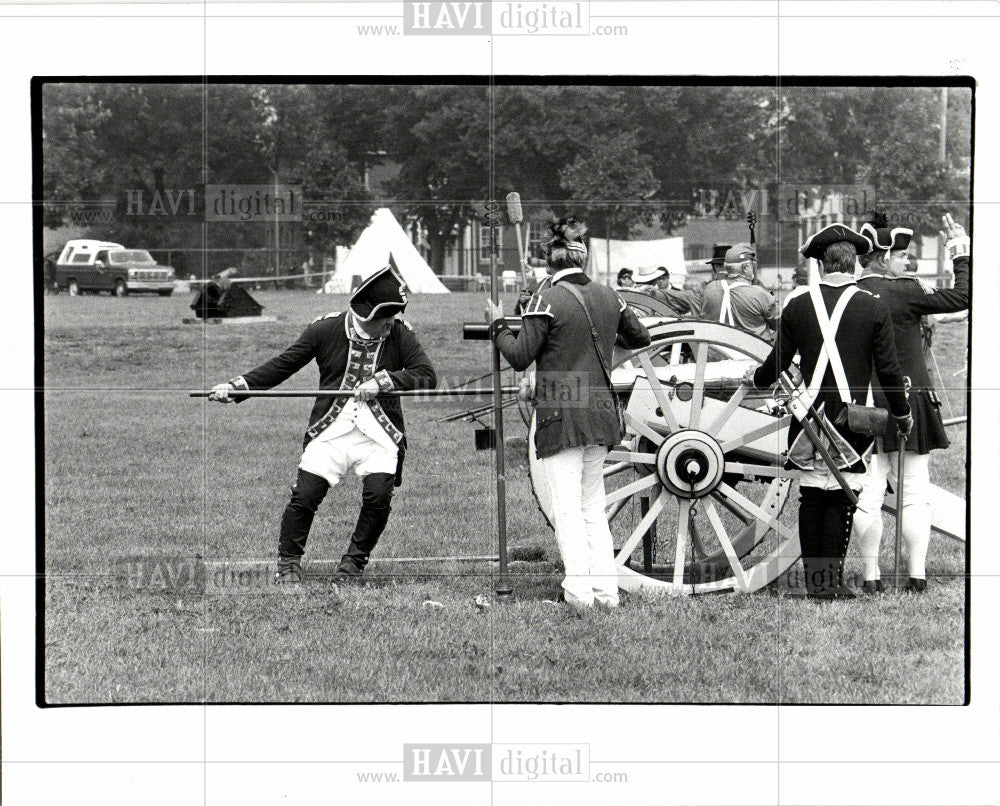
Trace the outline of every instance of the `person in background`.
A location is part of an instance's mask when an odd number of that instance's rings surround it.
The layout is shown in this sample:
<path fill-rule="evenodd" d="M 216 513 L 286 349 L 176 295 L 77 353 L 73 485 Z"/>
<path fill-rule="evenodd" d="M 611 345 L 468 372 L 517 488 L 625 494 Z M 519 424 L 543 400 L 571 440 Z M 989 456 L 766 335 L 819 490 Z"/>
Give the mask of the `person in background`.
<path fill-rule="evenodd" d="M 704 264 L 709 266 L 711 270 L 711 279 L 714 280 L 725 277 L 724 262 L 725 264 L 725 257 L 732 245 L 730 244 L 714 244 L 712 258 Z"/>
<path fill-rule="evenodd" d="M 911 382 L 909 401 L 914 417 L 914 430 L 906 444 L 903 484 L 902 535 L 906 550 L 909 579 L 904 590 L 922 594 L 926 589 L 926 560 L 931 528 L 929 463 L 931 451 L 947 448 L 949 444 L 940 411 L 941 401 L 930 380 L 923 347 L 922 318 L 932 315 L 953 313 L 969 309 L 971 272 L 970 241 L 963 227 L 952 219 L 945 222 L 946 247 L 954 267 L 954 287 L 948 290 L 923 285 L 907 270 L 912 229 L 890 228 L 884 214 L 874 213 L 860 231 L 872 241 L 874 248 L 860 259 L 865 271 L 857 286 L 881 299 L 889 309 L 901 371 Z M 889 478 L 895 486 L 900 444 L 895 434 L 887 432 L 869 466 L 854 522 L 854 533 L 864 564 L 863 590 L 870 594 L 885 590 L 880 577 L 879 554 L 883 525 L 881 510 Z M 873 385 L 875 405 L 886 406 L 886 394 L 878 384 Z"/>
<path fill-rule="evenodd" d="M 723 264 L 724 276 L 707 284 L 702 295 L 702 316 L 707 319 L 743 329 L 763 339 L 768 339 L 770 332 L 776 330 L 781 311 L 780 306 L 772 294 L 762 287 L 751 282 L 755 274 L 756 254 L 754 247 L 747 243 L 733 245 L 726 253 Z"/>
<path fill-rule="evenodd" d="M 634 275 L 636 290 L 644 293 L 663 304 L 679 317 L 698 317 L 700 309 L 699 302 L 695 294 L 685 289 L 676 289 L 671 286 L 669 271 L 665 267 L 661 266 L 652 270 Z"/>
<path fill-rule="evenodd" d="M 635 288 L 635 283 L 633 279 L 633 273 L 631 269 L 623 267 L 617 274 L 617 286 L 618 290 L 625 290 Z"/>
<path fill-rule="evenodd" d="M 772 351 L 759 368 L 749 370 L 744 380 L 758 389 L 766 389 L 778 381 L 781 374 L 788 370 L 797 351 L 801 357 L 801 371 L 806 383 L 802 401 L 812 405 L 836 441 L 822 437 L 851 491 L 861 490 L 868 460 L 874 447 L 874 437 L 856 434 L 836 421 L 848 403 L 864 405 L 868 401 L 873 370 L 886 394 L 886 403 L 901 433 L 909 432 L 912 421 L 894 344 L 892 324 L 886 304 L 869 293 L 859 290 L 853 275 L 857 256 L 871 251 L 871 241 L 842 224 L 833 224 L 814 234 L 801 249 L 804 257 L 821 260 L 821 282 L 790 301 L 780 319 L 780 329 Z M 844 583 L 843 572 L 855 506 L 797 419 L 793 418 L 788 430 L 788 464 L 801 471 L 798 527 L 807 595 L 821 599 L 854 598 L 855 594 Z M 814 430 L 823 434 L 826 428 L 811 417 Z"/>
<path fill-rule="evenodd" d="M 615 341 L 630 350 L 650 345 L 650 334 L 615 289 L 590 280 L 583 271 L 588 253 L 584 242 L 585 226 L 572 218 L 552 221 L 547 261 L 554 272 L 551 285 L 538 291 L 524 309 L 521 332 L 515 337 L 504 320 L 502 307 L 487 300 L 486 317 L 495 346 L 514 369 L 522 372 L 534 363 L 536 372 L 533 438 L 542 478 L 552 497 L 554 533 L 564 565 L 563 596 L 568 604 L 582 610 L 597 606 L 613 608 L 619 605 L 618 576 L 611 535 L 605 512 L 604 461 L 610 446 L 618 444 L 623 436 L 617 398 L 610 385 L 610 369 Z M 564 394 L 582 377 L 588 385 L 585 399 Z"/>

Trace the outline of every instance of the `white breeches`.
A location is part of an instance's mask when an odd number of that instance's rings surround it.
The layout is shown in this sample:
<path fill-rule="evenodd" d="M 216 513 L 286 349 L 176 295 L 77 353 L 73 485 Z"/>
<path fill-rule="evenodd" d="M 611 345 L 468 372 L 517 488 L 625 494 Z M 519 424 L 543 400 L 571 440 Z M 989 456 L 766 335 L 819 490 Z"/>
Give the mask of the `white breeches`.
<path fill-rule="evenodd" d="M 307 445 L 302 455 L 299 466 L 303 470 L 322 477 L 332 486 L 337 485 L 343 476 L 352 468 L 357 476 L 362 477 L 374 473 L 396 473 L 398 452 L 395 448 L 390 449 L 361 432 L 358 428 L 354 427 L 351 431 L 325 441 L 322 434 Z"/>
<path fill-rule="evenodd" d="M 613 541 L 605 513 L 605 494 L 603 467 L 608 448 L 604 446 L 587 446 L 565 449 L 551 457 L 538 460 L 551 496 L 555 536 L 564 565 L 566 576 L 562 584 L 566 601 L 576 607 L 588 607 L 597 602 L 609 606 L 618 606 L 618 574 L 614 556 Z"/>
<path fill-rule="evenodd" d="M 883 528 L 881 509 L 887 486 L 895 488 L 899 452 L 876 453 L 869 464 L 854 519 L 853 536 L 864 563 L 866 580 L 880 579 L 880 573 L 878 560 Z M 909 576 L 923 579 L 926 574 L 926 558 L 930 536 L 931 522 L 929 470 L 929 454 L 922 455 L 910 452 L 904 456 L 902 534 L 907 559 Z"/>

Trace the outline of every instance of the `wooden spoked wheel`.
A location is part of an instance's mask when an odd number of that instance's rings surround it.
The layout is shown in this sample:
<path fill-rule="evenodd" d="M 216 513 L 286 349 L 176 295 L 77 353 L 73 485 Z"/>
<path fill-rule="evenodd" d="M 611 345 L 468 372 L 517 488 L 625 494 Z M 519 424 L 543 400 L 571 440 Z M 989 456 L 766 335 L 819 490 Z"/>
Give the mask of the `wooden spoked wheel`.
<path fill-rule="evenodd" d="M 711 322 L 682 320 L 651 326 L 652 345 L 641 350 L 616 354 L 613 379 L 625 409 L 626 435 L 622 443 L 609 452 L 604 470 L 608 519 L 615 542 L 620 587 L 631 592 L 643 588 L 678 594 L 757 590 L 778 578 L 801 554 L 793 516 L 785 511 L 796 476 L 782 467 L 790 415 L 767 393 L 757 392 L 739 382 L 744 372 L 764 360 L 771 346 L 739 329 Z M 551 499 L 534 451 L 533 426 L 529 433 L 529 468 L 535 493 L 543 513 L 552 522 Z"/>

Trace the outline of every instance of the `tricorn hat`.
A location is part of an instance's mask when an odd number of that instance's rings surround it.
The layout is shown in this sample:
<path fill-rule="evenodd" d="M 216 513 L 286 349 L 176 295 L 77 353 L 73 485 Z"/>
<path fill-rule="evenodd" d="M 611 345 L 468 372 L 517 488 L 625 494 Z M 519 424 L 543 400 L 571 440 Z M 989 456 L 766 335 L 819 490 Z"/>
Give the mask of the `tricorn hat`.
<path fill-rule="evenodd" d="M 385 318 L 402 312 L 408 303 L 405 291 L 405 284 L 391 255 L 388 265 L 373 274 L 360 285 L 349 300 L 349 309 L 364 323 L 376 318 Z"/>
<path fill-rule="evenodd" d="M 878 210 L 870 215 L 871 221 L 862 225 L 860 232 L 872 242 L 872 250 L 899 251 L 907 249 L 913 236 L 913 229 L 899 227 L 890 229 L 886 216 Z"/>
<path fill-rule="evenodd" d="M 724 263 L 726 254 L 731 247 L 729 244 L 713 244 L 713 254 L 711 260 L 706 262 L 705 265 L 717 266 Z"/>
<path fill-rule="evenodd" d="M 857 254 L 861 255 L 866 254 L 872 249 L 872 244 L 868 237 L 857 232 L 843 224 L 835 223 L 820 230 L 810 237 L 800 249 L 801 254 L 805 257 L 820 260 L 827 247 L 834 243 L 841 242 L 847 242 L 853 246 Z"/>

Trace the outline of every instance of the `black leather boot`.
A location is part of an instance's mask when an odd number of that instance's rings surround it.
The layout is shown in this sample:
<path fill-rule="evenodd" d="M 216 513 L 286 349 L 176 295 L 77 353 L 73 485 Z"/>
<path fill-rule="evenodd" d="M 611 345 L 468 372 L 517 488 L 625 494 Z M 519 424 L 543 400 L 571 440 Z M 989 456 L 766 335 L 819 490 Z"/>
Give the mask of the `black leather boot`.
<path fill-rule="evenodd" d="M 391 508 L 390 504 L 393 491 L 394 475 L 385 473 L 377 473 L 363 477 L 362 506 L 352 539 L 333 577 L 335 582 L 346 582 L 360 579 L 374 549 L 387 523 Z"/>

